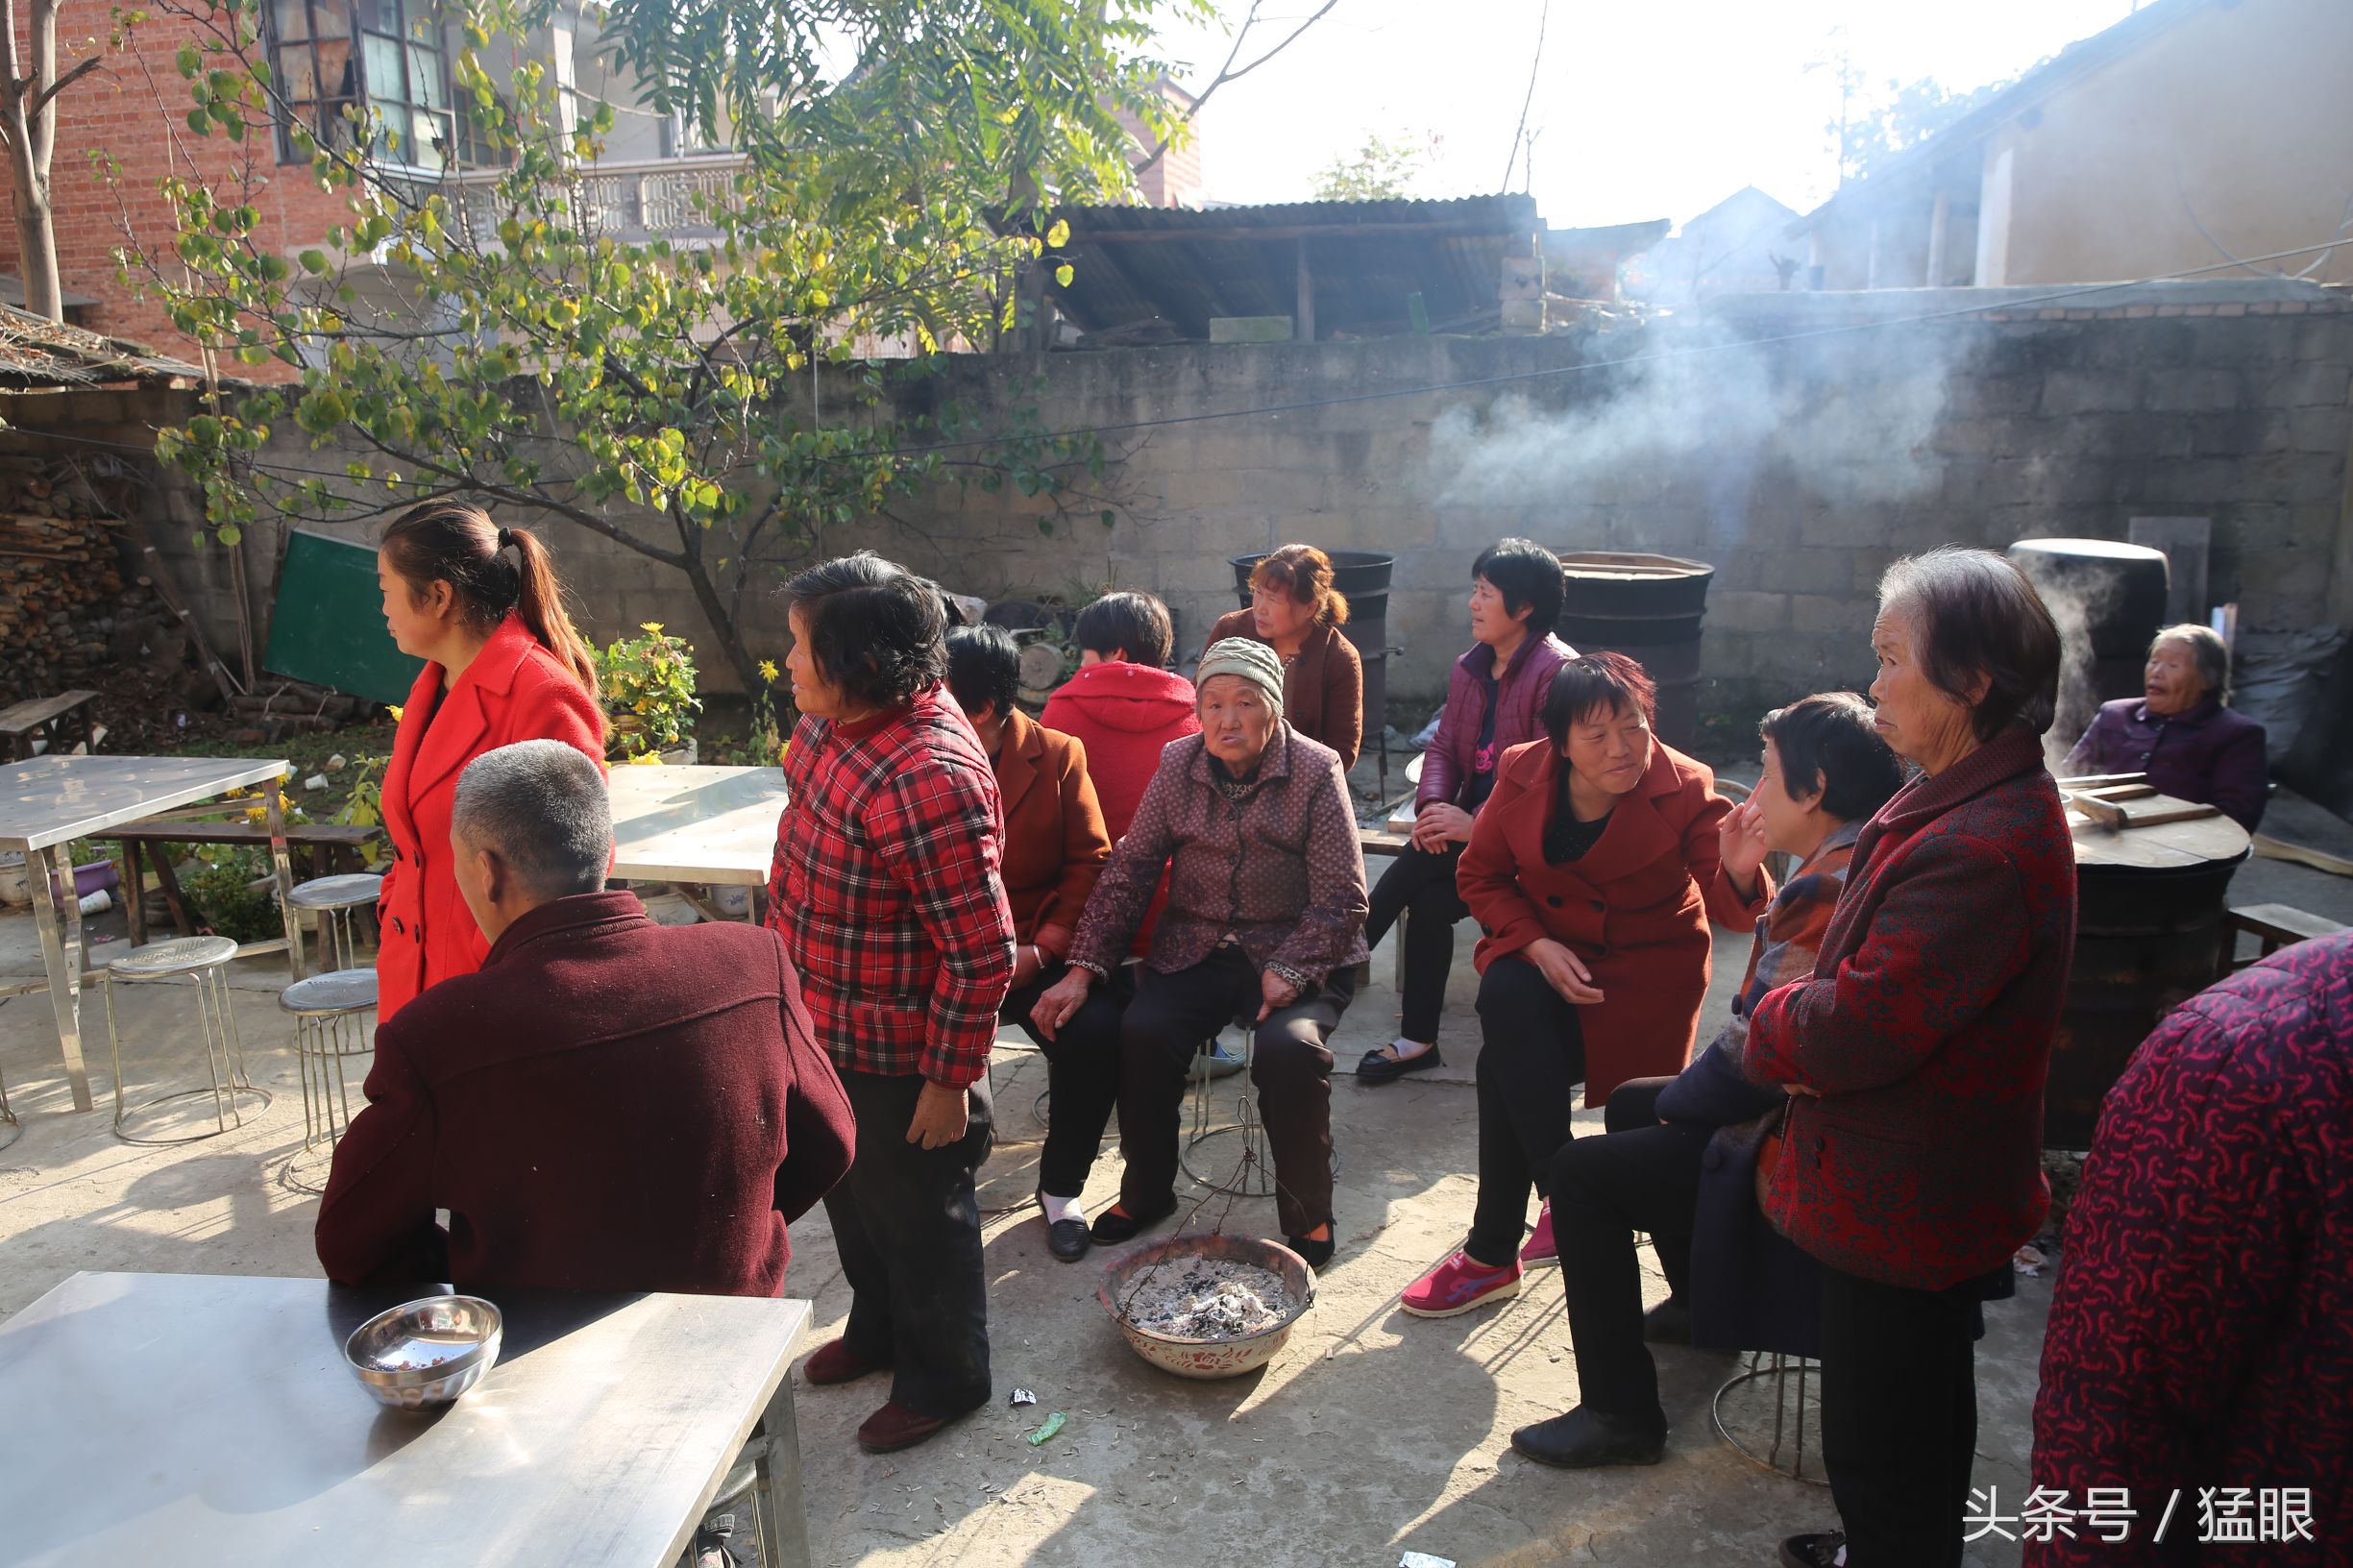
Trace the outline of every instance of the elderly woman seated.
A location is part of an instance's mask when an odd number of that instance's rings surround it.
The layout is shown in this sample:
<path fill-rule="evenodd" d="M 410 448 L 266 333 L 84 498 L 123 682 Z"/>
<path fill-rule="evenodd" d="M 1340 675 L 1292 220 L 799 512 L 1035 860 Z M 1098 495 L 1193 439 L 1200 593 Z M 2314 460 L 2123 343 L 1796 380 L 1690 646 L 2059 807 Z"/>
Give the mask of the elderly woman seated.
<path fill-rule="evenodd" d="M 1354 993 L 1354 967 L 1365 959 L 1366 887 L 1357 826 L 1337 754 L 1284 723 L 1282 661 L 1266 644 L 1233 638 L 1211 647 L 1197 671 L 1202 733 L 1171 744 L 1089 901 L 1068 953 L 1069 971 L 1039 999 L 1030 1017 L 1051 1038 L 1119 966 L 1166 867 L 1169 894 L 1121 1025 L 1118 1115 L 1125 1166 L 1119 1202 L 1093 1222 L 1095 1242 L 1120 1242 L 1174 1213 L 1180 1110 L 1189 1064 L 1201 1042 L 1228 1021 L 1246 1020 L 1256 1029 L 1252 1072 L 1275 1164 L 1278 1215 L 1289 1245 L 1317 1266 L 1334 1254 L 1328 1041 Z"/>
<path fill-rule="evenodd" d="M 2213 804 L 2252 832 L 2264 814 L 2267 783 L 2265 730 L 2261 724 L 2228 708 L 2231 656 L 2220 636 L 2208 626 L 2186 623 L 2160 630 L 2149 648 L 2143 697 L 2105 702 L 2065 761 L 2070 775 L 2143 772 L 2159 792 L 2189 801 Z"/>

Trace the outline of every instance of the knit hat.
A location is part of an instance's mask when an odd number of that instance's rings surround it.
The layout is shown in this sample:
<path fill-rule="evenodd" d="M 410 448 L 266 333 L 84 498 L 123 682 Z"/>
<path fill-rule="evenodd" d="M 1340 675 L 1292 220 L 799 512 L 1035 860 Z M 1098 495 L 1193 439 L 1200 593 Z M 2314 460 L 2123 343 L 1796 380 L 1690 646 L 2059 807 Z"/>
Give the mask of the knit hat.
<path fill-rule="evenodd" d="M 1196 689 L 1217 675 L 1235 675 L 1254 683 L 1263 691 L 1274 712 L 1280 717 L 1284 706 L 1284 670 L 1280 658 L 1268 645 L 1250 638 L 1224 638 L 1210 647 L 1200 662 L 1194 677 Z"/>

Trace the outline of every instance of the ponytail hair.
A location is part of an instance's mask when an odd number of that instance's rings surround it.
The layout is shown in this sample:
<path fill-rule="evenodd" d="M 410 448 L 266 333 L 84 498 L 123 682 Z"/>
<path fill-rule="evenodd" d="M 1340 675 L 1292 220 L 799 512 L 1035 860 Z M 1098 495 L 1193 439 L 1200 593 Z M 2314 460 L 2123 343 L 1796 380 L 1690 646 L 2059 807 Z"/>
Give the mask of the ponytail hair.
<path fill-rule="evenodd" d="M 478 505 L 441 500 L 413 507 L 386 527 L 380 547 L 415 597 L 423 597 L 436 580 L 449 583 L 466 625 L 487 634 L 510 612 L 594 698 L 601 690 L 592 652 L 567 614 L 551 551 L 527 529 L 499 527 Z M 517 560 L 506 558 L 510 547 Z"/>

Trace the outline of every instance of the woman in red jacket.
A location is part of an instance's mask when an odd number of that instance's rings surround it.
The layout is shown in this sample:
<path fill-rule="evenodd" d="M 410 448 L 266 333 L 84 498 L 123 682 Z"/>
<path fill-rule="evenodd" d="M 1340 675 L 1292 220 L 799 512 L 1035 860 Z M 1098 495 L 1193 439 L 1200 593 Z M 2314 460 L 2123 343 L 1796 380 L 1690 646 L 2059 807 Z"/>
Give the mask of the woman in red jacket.
<path fill-rule="evenodd" d="M 1821 1264 L 1822 1431 L 1825 1464 L 1844 1529 L 1785 1540 L 1782 1563 L 1857 1568 L 1951 1568 L 1961 1562 L 1976 1426 L 1973 1338 L 1979 1304 L 2048 1209 L 2040 1151 L 2045 1078 L 2072 951 L 2076 884 L 2072 838 L 2040 745 L 2054 712 L 2061 643 L 2047 609 L 2011 562 L 1986 551 L 1949 547 L 1899 562 L 1882 578 L 1873 642 L 1880 670 L 1872 689 L 1878 733 L 1921 772 L 1865 824 L 1810 979 L 1769 992 L 1752 1012 L 1743 1071 L 1792 1093 L 1764 1201 L 1767 1219 Z"/>
<path fill-rule="evenodd" d="M 1582 1080 L 1586 1107 L 1601 1106 L 1626 1079 L 1678 1073 L 1689 1057 L 1710 969 L 1709 919 L 1752 929 L 1775 891 L 1761 870 L 1744 890 L 1723 870 L 1720 828 L 1732 807 L 1714 791 L 1712 772 L 1654 739 L 1654 688 L 1637 661 L 1607 651 L 1570 659 L 1555 677 L 1541 715 L 1548 737 L 1507 751 L 1458 870 L 1461 896 L 1483 934 L 1476 949 L 1483 1044 L 1478 1068 L 1479 1202 L 1465 1245 L 1405 1291 L 1401 1305 L 1415 1316 L 1448 1317 L 1517 1292 L 1523 1266 L 1557 1262 L 1548 1209 L 1524 1250 L 1520 1245 L 1530 1188 L 1543 1188 L 1556 1155 L 1571 1137 L 1576 1085 Z"/>
<path fill-rule="evenodd" d="M 602 765 L 604 730 L 591 653 L 562 607 L 560 585 L 547 549 L 526 530 L 499 527 L 479 507 L 438 501 L 409 510 L 385 528 L 378 553 L 385 623 L 401 651 L 427 661 L 403 710 L 382 782 L 381 810 L 394 853 L 380 901 L 379 1021 L 387 1021 L 421 991 L 442 979 L 478 970 L 489 948 L 452 876 L 449 831 L 458 774 L 475 756 L 531 738 L 562 740 Z"/>

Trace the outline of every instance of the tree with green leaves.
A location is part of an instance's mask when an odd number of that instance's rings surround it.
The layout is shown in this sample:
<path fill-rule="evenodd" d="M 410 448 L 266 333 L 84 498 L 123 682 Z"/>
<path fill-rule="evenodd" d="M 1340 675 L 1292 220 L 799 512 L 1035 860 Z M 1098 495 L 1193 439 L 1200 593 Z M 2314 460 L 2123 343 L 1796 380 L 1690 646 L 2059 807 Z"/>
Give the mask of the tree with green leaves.
<path fill-rule="evenodd" d="M 1427 149 L 1406 135 L 1394 139 L 1371 133 L 1352 156 L 1336 156 L 1319 175 L 1312 191 L 1315 199 L 1325 201 L 1368 201 L 1407 197 L 1429 160 Z"/>
<path fill-rule="evenodd" d="M 179 233 L 170 256 L 122 256 L 125 268 L 166 301 L 176 326 L 233 364 L 281 367 L 282 382 L 213 404 L 158 444 L 202 484 L 211 528 L 226 541 L 263 514 L 300 522 L 453 495 L 565 522 L 681 572 L 748 692 L 764 684 L 737 628 L 745 597 L 840 529 L 944 481 L 1011 487 L 1038 500 L 1042 528 L 1098 510 L 1105 452 L 1093 437 L 1051 435 L 1021 410 L 927 410 L 902 384 L 945 346 L 992 347 L 1042 305 L 1044 276 L 1070 277 L 1054 204 L 1121 199 L 1130 184 L 1124 109 L 1157 135 L 1174 133 L 1159 92 L 1145 0 L 631 0 L 576 12 L 561 0 L 446 0 L 438 13 L 449 62 L 445 107 L 382 102 L 275 79 L 260 34 L 259 0 L 149 0 L 148 12 L 194 24 L 175 62 L 187 95 L 179 167 L 230 172 L 165 180 Z M 737 156 L 708 165 L 669 222 L 623 223 L 600 162 L 620 114 L 657 114 Z M 349 208 L 321 247 L 282 257 L 260 242 L 257 176 L 292 176 L 257 159 L 204 159 L 203 141 L 276 136 Z M 890 339 L 913 346 L 913 364 L 863 367 L 854 406 L 809 406 L 816 365 Z M 550 54 L 551 26 L 576 18 L 577 60 L 628 87 L 598 102 Z M 290 427 L 344 460 L 287 461 L 282 432 Z"/>

